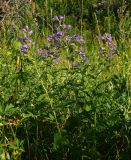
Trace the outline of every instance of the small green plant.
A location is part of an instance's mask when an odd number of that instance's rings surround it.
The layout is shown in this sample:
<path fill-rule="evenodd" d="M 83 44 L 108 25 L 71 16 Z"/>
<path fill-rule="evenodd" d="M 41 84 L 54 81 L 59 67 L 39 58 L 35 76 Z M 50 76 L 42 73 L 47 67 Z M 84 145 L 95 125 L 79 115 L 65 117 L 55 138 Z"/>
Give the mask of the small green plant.
<path fill-rule="evenodd" d="M 24 5 L 19 11 L 18 15 L 12 13 L 12 21 L 8 20 L 4 24 L 3 20 L 1 31 L 2 41 L 0 47 L 0 160 L 7 160 L 79 160 L 89 159 L 94 160 L 120 160 L 129 160 L 131 151 L 131 85 L 129 41 L 130 41 L 129 20 L 128 13 L 121 21 L 117 21 L 114 16 L 109 10 L 112 2 L 108 3 L 98 3 L 94 0 L 92 3 L 88 1 L 75 2 L 71 1 L 40 1 L 36 0 L 26 4 L 29 10 L 27 9 L 23 18 Z M 96 8 L 92 15 L 90 10 L 86 11 L 86 3 L 91 7 L 93 5 L 101 6 Z M 88 23 L 84 18 L 85 14 L 92 16 L 92 22 Z M 74 17 L 67 12 L 74 12 L 79 13 L 78 18 Z M 108 8 L 108 13 L 104 10 L 105 4 L 109 5 Z M 119 16 L 122 16 L 122 8 L 120 8 Z M 62 5 L 58 8 L 59 3 Z M 57 16 L 60 12 L 62 15 Z M 107 19 L 108 23 L 104 24 Z M 103 16 L 104 12 L 106 16 Z"/>

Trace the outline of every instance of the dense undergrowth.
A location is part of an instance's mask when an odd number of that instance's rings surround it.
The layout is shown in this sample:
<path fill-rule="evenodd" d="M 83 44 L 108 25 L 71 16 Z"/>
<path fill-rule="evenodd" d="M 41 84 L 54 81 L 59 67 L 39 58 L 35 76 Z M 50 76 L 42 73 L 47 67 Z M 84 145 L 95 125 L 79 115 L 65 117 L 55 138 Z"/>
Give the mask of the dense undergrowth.
<path fill-rule="evenodd" d="M 0 22 L 1 31 L 0 48 L 0 160 L 82 160 L 130 160 L 131 146 L 131 49 L 130 45 L 131 41 L 130 14 L 130 4 L 127 0 L 120 3 L 117 1 L 111 1 L 102 4 L 97 1 L 70 1 L 66 0 L 42 1 L 38 0 L 34 1 L 22 1 L 16 0 L 13 6 L 9 3 L 10 10 Z"/>

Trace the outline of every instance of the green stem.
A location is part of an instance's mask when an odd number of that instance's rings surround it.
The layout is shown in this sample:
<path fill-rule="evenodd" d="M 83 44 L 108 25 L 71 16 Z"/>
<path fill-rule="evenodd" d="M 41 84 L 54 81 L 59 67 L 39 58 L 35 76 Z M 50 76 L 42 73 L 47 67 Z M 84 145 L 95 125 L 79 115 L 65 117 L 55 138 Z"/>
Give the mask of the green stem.
<path fill-rule="evenodd" d="M 82 36 L 83 24 L 83 0 L 81 0 L 81 34 Z"/>
<path fill-rule="evenodd" d="M 56 113 L 53 107 L 52 101 L 45 86 L 43 82 L 40 77 L 41 77 L 35 62 L 33 63 L 35 63 L 35 67 L 39 78 L 42 86 L 44 90 L 45 91 L 47 96 L 50 101 L 50 106 L 52 110 L 56 123 L 58 132 L 61 134 L 61 132 L 57 118 Z"/>
<path fill-rule="evenodd" d="M 96 25 L 99 37 L 101 34 L 99 26 L 99 23 L 97 17 L 96 12 L 94 12 L 94 16 L 96 21 Z"/>
<path fill-rule="evenodd" d="M 13 137 L 14 137 L 15 140 L 16 138 L 16 136 L 12 127 L 10 123 L 9 124 Z"/>
<path fill-rule="evenodd" d="M 26 130 L 25 129 L 26 133 L 27 142 L 28 150 L 28 159 L 30 160 L 30 154 L 31 156 L 30 151 L 30 144 L 28 136 L 27 126 L 25 126 Z"/>

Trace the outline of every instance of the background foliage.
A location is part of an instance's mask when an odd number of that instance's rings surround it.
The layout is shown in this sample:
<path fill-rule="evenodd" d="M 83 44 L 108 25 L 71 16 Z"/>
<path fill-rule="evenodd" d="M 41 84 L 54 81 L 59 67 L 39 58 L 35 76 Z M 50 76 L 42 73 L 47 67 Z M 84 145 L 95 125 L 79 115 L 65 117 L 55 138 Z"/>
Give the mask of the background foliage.
<path fill-rule="evenodd" d="M 20 0 L 6 1 L 0 1 L 0 64 L 0 160 L 65 160 L 69 159 L 74 160 L 120 160 L 129 160 L 131 151 L 131 50 L 131 36 L 130 1 L 120 1 L 116 0 L 102 1 L 94 0 L 90 1 L 66 0 L 44 0 L 24 1 Z M 72 25 L 71 30 L 64 30 L 64 35 L 59 35 L 55 28 L 56 24 L 58 28 L 59 34 L 63 34 L 62 24 Z M 57 15 L 65 15 L 58 23 L 52 21 L 53 17 Z M 112 36 L 113 50 L 111 50 L 109 40 L 111 39 L 106 39 L 109 34 Z M 54 44 L 55 46 L 60 38 L 61 44 L 54 49 Z M 73 37 L 71 41 L 67 42 L 67 36 Z M 30 45 L 26 48 L 21 48 L 25 45 Z M 80 45 L 82 40 L 84 40 L 84 44 Z M 22 30 L 26 28 L 26 33 Z M 50 42 L 49 37 L 53 39 Z M 49 54 L 46 56 L 45 51 Z M 55 41 L 56 34 L 58 36 Z M 104 36 L 105 40 L 101 40 Z M 21 41 L 25 38 L 27 40 Z M 77 38 L 83 35 L 83 37 Z"/>

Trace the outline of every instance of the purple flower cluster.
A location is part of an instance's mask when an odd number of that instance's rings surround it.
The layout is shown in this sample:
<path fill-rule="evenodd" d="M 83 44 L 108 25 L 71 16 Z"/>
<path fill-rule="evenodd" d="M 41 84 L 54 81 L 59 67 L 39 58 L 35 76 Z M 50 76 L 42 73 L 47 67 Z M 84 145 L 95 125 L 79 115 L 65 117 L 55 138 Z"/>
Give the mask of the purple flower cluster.
<path fill-rule="evenodd" d="M 105 35 L 108 42 L 108 43 L 112 43 L 112 35 L 111 34 L 107 34 Z"/>
<path fill-rule="evenodd" d="M 67 31 L 71 29 L 73 27 L 70 25 L 68 25 L 64 23 L 64 16 L 60 15 L 61 16 L 55 16 L 53 17 L 54 27 L 54 34 L 53 35 L 49 35 L 47 39 L 48 41 L 49 42 L 54 43 L 54 48 L 57 49 L 61 44 L 62 46 L 62 40 L 63 42 L 62 37 L 64 37 L 66 35 Z M 58 22 L 60 23 L 57 23 Z"/>
<path fill-rule="evenodd" d="M 104 41 L 108 41 L 108 43 L 112 43 L 112 35 L 110 34 L 106 34 L 104 35 L 99 37 L 99 40 Z"/>
<path fill-rule="evenodd" d="M 86 54 L 81 47 L 80 49 L 79 47 L 78 53 L 84 61 L 84 62 L 88 62 L 89 60 L 86 55 Z"/>
<path fill-rule="evenodd" d="M 22 45 L 21 48 L 21 52 L 26 53 L 29 48 L 30 48 L 30 43 L 31 45 L 32 39 L 30 37 L 33 33 L 33 31 L 29 29 L 30 28 L 26 25 L 22 30 L 24 36 L 23 37 L 22 39 L 20 36 L 19 41 L 20 41 Z"/>
<path fill-rule="evenodd" d="M 47 58 L 52 59 L 55 64 L 57 64 L 60 60 L 60 55 L 64 50 L 68 48 L 69 54 L 68 58 L 73 62 L 74 62 L 76 57 L 78 57 L 82 58 L 82 61 L 87 62 L 88 62 L 88 58 L 86 57 L 86 53 L 84 52 L 83 47 L 85 43 L 84 38 L 84 36 L 78 34 L 72 35 L 74 36 L 69 35 L 68 31 L 71 30 L 72 26 L 68 24 L 65 24 L 64 21 L 65 17 L 60 15 L 61 16 L 54 16 L 53 19 L 53 24 L 54 28 L 53 32 L 54 32 L 53 34 L 48 36 L 47 38 L 48 44 L 49 47 L 46 50 L 45 47 L 38 50 L 37 53 L 42 55 L 42 59 L 47 60 Z"/>
<path fill-rule="evenodd" d="M 110 34 L 105 34 L 101 36 L 100 35 L 99 39 L 101 42 L 100 49 L 99 47 L 100 53 L 105 54 L 103 53 L 107 53 L 107 57 L 110 58 L 111 58 L 115 55 L 113 54 L 117 54 L 118 52 L 116 48 L 116 46 L 114 42 L 113 41 L 112 35 Z"/>
<path fill-rule="evenodd" d="M 64 20 L 64 16 L 60 15 L 61 16 L 54 16 L 53 19 L 54 23 L 56 21 L 59 21 Z"/>

